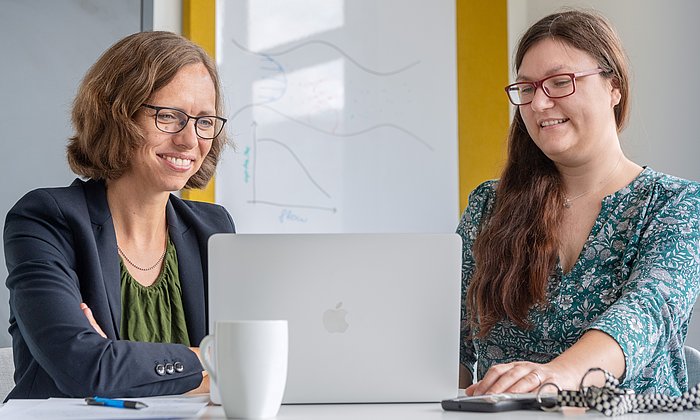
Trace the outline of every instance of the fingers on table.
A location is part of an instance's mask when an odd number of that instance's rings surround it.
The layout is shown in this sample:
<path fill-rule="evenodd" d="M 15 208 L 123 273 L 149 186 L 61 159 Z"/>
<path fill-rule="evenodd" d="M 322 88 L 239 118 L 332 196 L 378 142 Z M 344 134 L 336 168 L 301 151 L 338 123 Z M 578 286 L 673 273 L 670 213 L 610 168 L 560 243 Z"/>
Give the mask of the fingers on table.
<path fill-rule="evenodd" d="M 534 392 L 541 386 L 544 381 L 544 374 L 537 369 L 539 365 L 532 363 L 508 363 L 510 364 L 495 365 L 490 369 L 481 381 L 474 385 L 473 394 L 498 393 L 517 393 Z"/>

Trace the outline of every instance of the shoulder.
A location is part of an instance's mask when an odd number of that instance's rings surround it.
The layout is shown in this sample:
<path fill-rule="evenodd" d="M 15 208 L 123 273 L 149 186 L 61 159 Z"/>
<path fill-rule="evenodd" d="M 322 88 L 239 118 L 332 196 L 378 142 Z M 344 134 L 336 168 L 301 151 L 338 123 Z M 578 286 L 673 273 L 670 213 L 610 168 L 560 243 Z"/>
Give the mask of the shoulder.
<path fill-rule="evenodd" d="M 496 188 L 498 184 L 498 180 L 488 180 L 483 182 L 470 192 L 469 197 L 469 201 L 476 200 L 485 200 L 494 199 L 495 195 Z"/>
<path fill-rule="evenodd" d="M 56 207 L 61 208 L 70 208 L 85 202 L 85 187 L 88 182 L 94 183 L 98 181 L 83 181 L 79 179 L 75 179 L 71 185 L 64 187 L 54 187 L 40 188 L 30 191 L 20 198 L 10 211 L 12 213 L 41 212 L 41 213 L 53 211 Z"/>
<path fill-rule="evenodd" d="M 496 189 L 498 184 L 498 180 L 490 180 L 483 182 L 479 185 L 469 194 L 467 208 L 465 211 L 466 216 L 468 212 L 472 217 L 477 214 L 481 216 L 484 213 L 488 213 L 493 206 L 496 196 Z"/>
<path fill-rule="evenodd" d="M 639 198 L 648 202 L 653 210 L 657 210 L 674 208 L 693 207 L 700 210 L 700 183 L 659 172 L 647 167 L 642 172 L 638 178 L 637 182 L 632 184 L 631 188 L 633 192 L 636 192 Z"/>
<path fill-rule="evenodd" d="M 643 170 L 642 174 L 645 175 L 645 184 L 649 185 L 653 187 L 673 194 L 680 193 L 695 195 L 695 196 L 700 195 L 700 183 L 659 172 L 647 167 Z"/>
<path fill-rule="evenodd" d="M 171 195 L 170 200 L 174 207 L 179 210 L 205 216 L 206 215 L 219 215 L 224 213 L 228 214 L 228 213 L 223 206 L 216 204 L 182 199 Z"/>
<path fill-rule="evenodd" d="M 463 214 L 458 227 L 458 232 L 464 236 L 467 235 L 475 237 L 479 230 L 482 220 L 491 210 L 495 201 L 498 180 L 490 180 L 482 183 L 473 190 L 469 195 L 467 206 Z"/>
<path fill-rule="evenodd" d="M 14 266 L 19 262 L 37 258 L 48 261 L 51 255 L 56 256 L 61 254 L 63 258 L 72 261 L 76 243 L 87 244 L 91 236 L 92 226 L 83 181 L 78 180 L 67 187 L 41 188 L 30 191 L 21 198 L 6 215 L 4 226 L 3 239 L 5 246 L 5 256 L 8 267 Z"/>
<path fill-rule="evenodd" d="M 232 218 L 228 212 L 223 206 L 216 204 L 187 200 L 171 195 L 170 200 L 173 210 L 178 217 L 184 221 L 187 225 L 196 226 L 206 231 L 215 232 L 235 232 L 235 226 Z"/>
<path fill-rule="evenodd" d="M 684 236 L 689 234 L 700 235 L 700 184 L 696 182 L 655 171 L 646 167 L 629 186 L 622 190 L 623 204 L 617 210 L 619 220 L 627 219 L 628 224 L 634 225 L 642 237 L 662 238 L 677 234 Z"/>

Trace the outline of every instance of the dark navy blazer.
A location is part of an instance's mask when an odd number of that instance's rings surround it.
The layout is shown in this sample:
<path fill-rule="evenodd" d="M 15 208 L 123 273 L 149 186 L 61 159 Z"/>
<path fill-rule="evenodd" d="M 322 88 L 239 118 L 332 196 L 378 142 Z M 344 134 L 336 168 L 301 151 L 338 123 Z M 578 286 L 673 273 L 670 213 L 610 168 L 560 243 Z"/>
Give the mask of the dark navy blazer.
<path fill-rule="evenodd" d="M 85 397 L 90 396 L 143 396 L 177 394 L 196 388 L 200 384 L 202 368 L 196 355 L 184 345 L 125 341 L 119 338 L 121 313 L 120 268 L 114 229 L 103 182 L 75 180 L 69 187 L 37 189 L 27 194 L 8 212 L 4 230 L 4 246 L 8 275 L 6 283 L 10 293 L 10 331 L 13 341 L 16 386 L 7 398 Z M 195 347 L 207 333 L 207 241 L 213 233 L 235 231 L 234 224 L 228 212 L 222 206 L 182 200 L 171 195 L 167 204 L 166 214 L 170 239 L 176 248 L 185 315 L 190 342 Z M 108 338 L 101 337 L 92 327 L 80 308 L 81 301 L 86 303 Z M 185 369 L 164 374 L 162 366 L 180 362 Z"/>

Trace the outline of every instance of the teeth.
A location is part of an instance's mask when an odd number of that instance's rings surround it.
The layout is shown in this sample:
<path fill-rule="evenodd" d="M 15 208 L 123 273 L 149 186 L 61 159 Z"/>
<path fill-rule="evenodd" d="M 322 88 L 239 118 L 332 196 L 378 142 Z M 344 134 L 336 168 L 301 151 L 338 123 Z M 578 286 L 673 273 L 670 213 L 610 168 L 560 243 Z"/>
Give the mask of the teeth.
<path fill-rule="evenodd" d="M 546 127 L 551 126 L 562 123 L 568 121 L 567 119 L 556 119 L 558 120 L 553 120 L 545 121 L 541 123 L 541 127 Z"/>
<path fill-rule="evenodd" d="M 177 158 L 168 156 L 166 156 L 165 159 L 170 162 L 178 166 L 187 166 L 191 164 L 192 160 L 186 159 Z"/>

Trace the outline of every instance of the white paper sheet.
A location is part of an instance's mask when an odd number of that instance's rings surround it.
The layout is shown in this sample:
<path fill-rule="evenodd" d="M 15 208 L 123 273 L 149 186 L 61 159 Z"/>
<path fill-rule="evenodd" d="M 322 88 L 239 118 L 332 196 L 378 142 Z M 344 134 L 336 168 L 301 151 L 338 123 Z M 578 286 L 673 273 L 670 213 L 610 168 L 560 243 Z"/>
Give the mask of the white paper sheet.
<path fill-rule="evenodd" d="M 98 406 L 88 406 L 83 399 L 71 398 L 52 398 L 45 400 L 9 400 L 0 410 L 0 419 L 27 420 L 39 419 L 74 420 L 109 419 L 159 419 L 196 418 L 198 414 L 209 402 L 208 394 L 201 396 L 191 396 L 135 398 L 129 398 L 129 400 L 137 400 L 147 404 L 148 408 L 136 409 L 117 408 Z"/>

